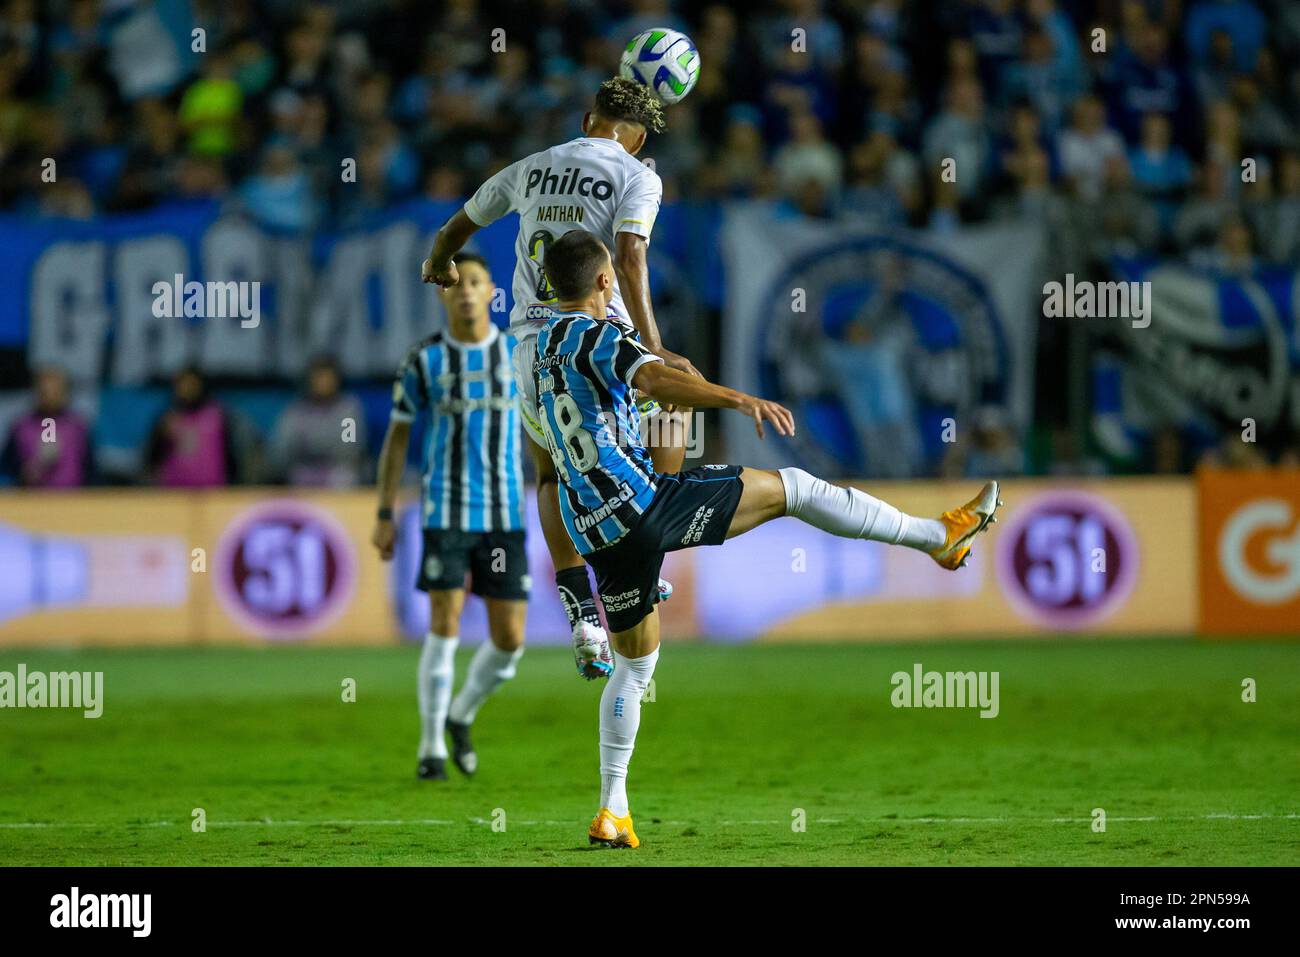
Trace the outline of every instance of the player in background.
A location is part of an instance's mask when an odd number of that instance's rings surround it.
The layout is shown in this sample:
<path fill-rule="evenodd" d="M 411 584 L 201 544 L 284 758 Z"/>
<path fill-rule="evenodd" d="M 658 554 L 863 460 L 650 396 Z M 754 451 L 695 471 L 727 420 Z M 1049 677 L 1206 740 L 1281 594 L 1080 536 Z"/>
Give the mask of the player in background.
<path fill-rule="evenodd" d="M 652 309 L 646 256 L 648 242 L 662 198 L 662 182 L 655 172 L 636 159 L 649 133 L 665 129 L 661 102 L 650 90 L 630 80 L 615 77 L 601 84 L 592 110 L 583 117 L 583 136 L 532 155 L 509 166 L 485 181 L 466 204 L 440 229 L 421 273 L 424 281 L 451 288 L 459 280 L 454 256 L 477 230 L 514 211 L 519 214 L 510 333 L 518 339 L 514 362 L 524 426 L 534 444 L 539 515 L 572 631 L 579 674 L 588 679 L 608 676 L 611 665 L 607 635 L 601 627 L 585 564 L 566 535 L 559 509 L 557 478 L 538 423 L 531 374 L 536 336 L 549 320 L 554 296 L 541 266 L 548 246 L 571 229 L 582 228 L 598 234 L 614 251 L 615 284 L 607 303 L 608 317 L 629 324 L 643 345 L 669 366 L 699 376 L 689 360 L 663 347 Z M 683 463 L 690 410 L 646 404 L 639 410 L 650 435 L 658 437 L 651 451 L 658 472 L 677 472 Z M 662 582 L 662 598 L 672 589 Z"/>
<path fill-rule="evenodd" d="M 430 417 L 423 459 L 422 502 L 423 553 L 416 587 L 428 592 L 432 617 L 419 662 L 418 697 L 422 727 L 417 775 L 426 779 L 446 779 L 444 728 L 454 742 L 451 756 L 461 772 L 472 776 L 478 765 L 469 730 L 482 703 L 514 673 L 523 649 L 526 605 L 530 587 L 525 546 L 520 428 L 510 356 L 512 340 L 491 323 L 489 308 L 495 288 L 485 260 L 475 255 L 460 256 L 460 282 L 441 294 L 449 325 L 412 348 L 398 372 L 378 472 L 379 507 L 372 539 L 384 562 L 391 559 L 396 541 L 393 508 L 407 453 L 411 424 L 419 409 L 428 408 Z M 486 600 L 490 637 L 475 652 L 460 692 L 451 698 L 467 569 L 473 592 Z"/>
<path fill-rule="evenodd" d="M 626 793 L 626 776 L 639 725 L 641 698 L 653 675 L 659 650 L 659 618 L 653 595 L 664 553 L 696 545 L 713 545 L 786 515 L 838 536 L 886 542 L 925 551 L 946 569 L 961 568 L 970 553 L 970 541 L 992 521 L 999 502 L 997 482 L 989 482 L 974 499 L 934 520 L 910 516 L 860 490 L 836 486 L 795 467 L 773 471 L 712 464 L 669 475 L 657 474 L 644 446 L 614 441 L 615 431 L 635 416 L 632 392 L 692 408 L 732 408 L 753 419 L 761 439 L 768 423 L 781 435 L 794 435 L 792 414 L 779 404 L 727 389 L 670 367 L 605 317 L 615 271 L 605 245 L 592 233 L 573 230 L 549 247 L 544 266 L 557 295 L 556 319 L 539 333 L 534 371 L 543 425 L 560 479 L 562 516 L 570 536 L 593 569 L 609 623 L 616 665 L 601 697 L 599 728 L 601 787 L 599 810 L 589 829 L 590 842 L 622 847 L 638 847 Z"/>

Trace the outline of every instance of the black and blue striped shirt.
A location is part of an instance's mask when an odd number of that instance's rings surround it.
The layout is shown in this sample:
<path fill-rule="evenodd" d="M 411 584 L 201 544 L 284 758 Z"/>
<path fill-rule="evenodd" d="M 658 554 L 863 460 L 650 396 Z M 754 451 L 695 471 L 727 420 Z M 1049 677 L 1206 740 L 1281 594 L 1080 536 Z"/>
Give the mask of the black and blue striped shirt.
<path fill-rule="evenodd" d="M 426 528 L 463 530 L 468 532 L 515 531 L 524 528 L 520 429 L 511 357 L 514 340 L 493 326 L 487 338 L 477 343 L 466 343 L 440 331 L 413 348 L 400 368 L 393 388 L 392 420 L 411 422 L 422 407 L 431 411 L 425 444 L 423 475 L 423 524 Z"/>
<path fill-rule="evenodd" d="M 594 319 L 584 313 L 557 313 L 538 335 L 534 372 L 541 420 L 561 484 L 560 506 L 565 525 L 580 554 L 587 554 L 618 541 L 633 527 L 655 495 L 657 475 L 639 433 L 640 419 L 632 379 L 643 363 L 660 360 L 626 332 L 622 324 Z"/>

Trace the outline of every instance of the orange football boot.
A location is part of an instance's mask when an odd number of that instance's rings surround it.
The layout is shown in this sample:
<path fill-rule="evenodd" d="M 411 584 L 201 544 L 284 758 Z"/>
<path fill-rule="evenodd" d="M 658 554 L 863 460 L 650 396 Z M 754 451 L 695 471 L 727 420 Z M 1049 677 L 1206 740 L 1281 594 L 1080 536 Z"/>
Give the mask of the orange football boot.
<path fill-rule="evenodd" d="M 608 847 L 617 848 L 638 848 L 640 843 L 633 829 L 633 823 L 630 813 L 623 817 L 617 817 L 607 808 L 602 808 L 589 827 L 589 844 L 603 844 Z"/>
<path fill-rule="evenodd" d="M 991 480 L 984 486 L 976 497 L 961 507 L 943 513 L 940 519 L 947 531 L 945 545 L 929 553 L 938 564 L 949 570 L 955 570 L 965 565 L 971 553 L 971 542 L 977 534 L 986 530 L 988 525 L 997 521 L 995 514 L 998 507 L 1004 505 L 999 496 L 999 483 Z"/>

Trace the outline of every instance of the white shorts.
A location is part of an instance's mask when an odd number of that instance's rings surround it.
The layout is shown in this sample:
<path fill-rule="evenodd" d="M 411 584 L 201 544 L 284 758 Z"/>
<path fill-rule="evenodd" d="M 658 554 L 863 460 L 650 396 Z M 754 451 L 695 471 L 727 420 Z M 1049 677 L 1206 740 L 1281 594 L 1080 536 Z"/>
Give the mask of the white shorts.
<path fill-rule="evenodd" d="M 537 334 L 519 338 L 512 352 L 512 364 L 518 392 L 516 403 L 527 435 L 541 448 L 549 449 L 542 427 L 533 373 L 536 356 Z M 645 421 L 660 410 L 659 402 L 645 397 L 638 405 L 643 429 Z"/>
<path fill-rule="evenodd" d="M 516 402 L 525 431 L 532 441 L 544 449 L 548 447 L 540 422 L 533 370 L 536 354 L 537 334 L 532 334 L 519 339 L 512 352 L 512 362 L 518 394 Z"/>

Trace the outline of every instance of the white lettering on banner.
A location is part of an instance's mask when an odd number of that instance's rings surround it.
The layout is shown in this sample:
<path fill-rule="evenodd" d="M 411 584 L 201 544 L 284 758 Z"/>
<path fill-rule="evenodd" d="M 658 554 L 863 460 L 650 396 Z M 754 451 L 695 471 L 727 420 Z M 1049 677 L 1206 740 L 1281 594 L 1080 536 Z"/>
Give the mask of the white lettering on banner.
<path fill-rule="evenodd" d="M 1256 499 L 1240 508 L 1228 519 L 1220 536 L 1218 553 L 1220 564 L 1226 579 L 1240 595 L 1261 604 L 1272 605 L 1287 603 L 1300 595 L 1300 524 L 1289 503 L 1279 499 Z M 1269 575 L 1252 568 L 1246 556 L 1246 545 L 1255 534 L 1266 529 L 1274 532 L 1264 549 L 1268 560 L 1282 571 Z"/>
<path fill-rule="evenodd" d="M 31 323 L 30 357 L 32 366 L 59 365 L 78 381 L 100 377 L 104 367 L 104 345 L 111 320 L 104 292 L 106 285 L 106 245 L 98 242 L 62 242 L 50 246 L 36 262 L 31 275 L 30 319 Z"/>
<path fill-rule="evenodd" d="M 183 319 L 159 319 L 154 312 L 154 284 L 160 281 L 171 283 L 177 274 L 185 274 L 190 262 L 183 241 L 169 236 L 156 235 L 123 241 L 115 250 L 113 275 L 116 291 L 116 322 L 113 330 L 114 350 L 111 375 L 114 382 L 121 384 L 142 384 L 179 369 L 192 356 L 191 325 Z"/>
<path fill-rule="evenodd" d="M 195 330 L 200 337 L 200 364 L 208 372 L 221 374 L 257 376 L 273 372 L 271 351 L 269 347 L 270 323 L 260 321 L 260 311 L 265 305 L 264 297 L 258 296 L 259 321 L 252 325 L 241 311 L 241 322 L 213 321 L 212 313 Z M 263 234 L 243 220 L 231 218 L 217 221 L 204 235 L 201 251 L 204 275 L 240 282 L 242 286 L 263 281 L 267 273 Z"/>
<path fill-rule="evenodd" d="M 158 232 L 129 238 L 53 243 L 41 252 L 30 271 L 30 358 L 33 365 L 59 364 L 80 382 L 106 374 L 113 384 L 136 385 L 167 377 L 190 360 L 217 374 L 298 376 L 314 352 L 337 353 L 346 376 L 390 376 L 413 343 L 438 324 L 437 305 L 409 263 L 418 262 L 431 240 L 415 222 L 397 221 L 375 230 L 341 235 L 330 249 L 325 263 L 313 267 L 309 241 L 268 235 L 239 216 L 223 216 L 199 232 L 196 260 L 183 221 L 172 231 L 161 225 Z M 155 312 L 155 284 L 172 283 L 177 275 L 211 288 L 210 284 L 261 284 L 263 319 L 254 325 Z"/>

